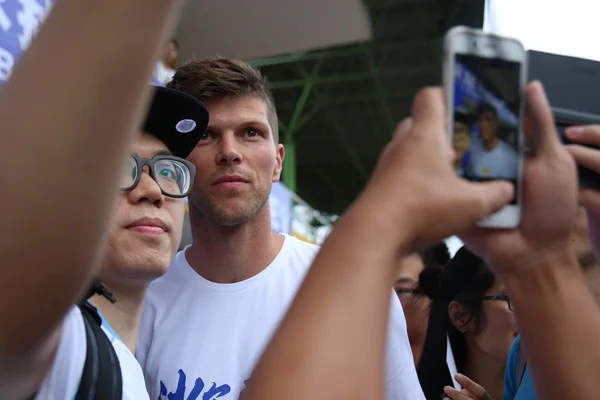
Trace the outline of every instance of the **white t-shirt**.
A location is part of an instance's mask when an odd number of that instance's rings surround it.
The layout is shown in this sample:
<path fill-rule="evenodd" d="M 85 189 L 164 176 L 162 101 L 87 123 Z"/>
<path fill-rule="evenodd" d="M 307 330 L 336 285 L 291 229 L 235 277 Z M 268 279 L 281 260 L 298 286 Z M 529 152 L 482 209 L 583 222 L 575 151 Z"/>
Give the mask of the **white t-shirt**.
<path fill-rule="evenodd" d="M 492 151 L 486 151 L 481 147 L 473 148 L 470 158 L 470 168 L 468 168 L 468 172 L 473 175 L 480 178 L 495 178 L 513 180 L 517 178 L 518 170 L 518 154 L 512 147 L 504 142 L 500 141 Z"/>
<path fill-rule="evenodd" d="M 86 356 L 87 347 L 86 332 L 81 312 L 78 307 L 73 307 L 66 317 L 63 323 L 61 337 L 57 352 L 50 370 L 46 376 L 36 396 L 35 400 L 66 400 L 74 398 L 78 390 Z M 103 317 L 102 320 L 102 329 L 112 343 L 120 363 L 123 383 L 123 400 L 149 400 L 145 385 L 143 374 L 139 364 L 132 353 L 119 338 Z"/>
<path fill-rule="evenodd" d="M 167 84 L 172 80 L 174 75 L 176 71 L 173 69 L 166 66 L 160 61 L 158 61 L 155 67 L 153 78 L 159 83 L 163 85 Z"/>
<path fill-rule="evenodd" d="M 177 254 L 167 274 L 151 283 L 144 306 L 136 355 L 144 371 L 150 397 L 155 400 L 179 399 L 226 400 L 237 400 L 264 349 L 294 298 L 319 248 L 285 234 L 284 245 L 274 261 L 264 270 L 248 280 L 231 284 L 218 284 L 204 279 L 190 267 L 185 256 L 185 250 Z M 401 400 L 417 400 L 424 399 L 418 380 L 407 335 L 405 320 L 398 297 L 393 294 L 389 330 L 386 378 L 388 399 Z M 307 397 L 311 389 L 307 388 Z"/>

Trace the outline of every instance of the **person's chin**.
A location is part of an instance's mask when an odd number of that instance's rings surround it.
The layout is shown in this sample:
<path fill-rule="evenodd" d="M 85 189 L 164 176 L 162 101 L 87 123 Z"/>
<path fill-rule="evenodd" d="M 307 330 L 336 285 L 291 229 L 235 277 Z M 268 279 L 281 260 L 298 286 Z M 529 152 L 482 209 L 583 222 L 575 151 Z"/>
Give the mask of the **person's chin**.
<path fill-rule="evenodd" d="M 172 260 L 172 252 L 170 246 L 161 246 L 157 247 L 147 247 L 143 249 L 139 249 L 138 257 L 136 257 L 136 265 L 132 265 L 133 269 L 137 270 L 140 274 L 146 276 L 150 282 L 151 281 L 165 274 L 167 271 Z"/>

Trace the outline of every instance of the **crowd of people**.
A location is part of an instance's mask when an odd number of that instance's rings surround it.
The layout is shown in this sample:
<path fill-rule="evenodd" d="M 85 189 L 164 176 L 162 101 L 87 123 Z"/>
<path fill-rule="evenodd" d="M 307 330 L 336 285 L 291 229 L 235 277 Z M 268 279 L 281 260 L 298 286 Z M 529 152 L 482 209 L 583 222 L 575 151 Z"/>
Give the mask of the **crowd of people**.
<path fill-rule="evenodd" d="M 2 197 L 0 308 L 0 391 L 3 399 L 205 399 L 455 399 L 594 399 L 600 388 L 595 372 L 600 366 L 600 315 L 595 255 L 600 257 L 600 193 L 577 188 L 576 162 L 600 173 L 600 151 L 584 145 L 600 145 L 600 126 L 572 127 L 566 133 L 575 145 L 561 145 L 541 83 L 531 82 L 525 91 L 527 152 L 524 171 L 522 221 L 516 229 L 482 229 L 475 223 L 511 202 L 514 188 L 508 181 L 469 182 L 456 173 L 453 150 L 448 141 L 444 99 L 440 88 L 423 88 L 414 98 L 411 115 L 398 125 L 367 185 L 338 222 L 321 248 L 272 231 L 268 199 L 272 183 L 279 181 L 286 149 L 279 143 L 277 110 L 266 78 L 243 61 L 221 58 L 191 60 L 179 66 L 165 88 L 147 85 L 184 1 L 180 0 L 124 0 L 100 3 L 58 0 L 31 46 L 0 91 L 0 124 L 5 142 L 0 164 L 6 189 Z M 193 243 L 178 253 L 187 196 Z M 457 233 L 466 245 L 451 258 L 442 240 Z M 65 49 L 75 56 L 67 66 L 50 62 Z M 482 108 L 482 119 L 496 116 Z"/>

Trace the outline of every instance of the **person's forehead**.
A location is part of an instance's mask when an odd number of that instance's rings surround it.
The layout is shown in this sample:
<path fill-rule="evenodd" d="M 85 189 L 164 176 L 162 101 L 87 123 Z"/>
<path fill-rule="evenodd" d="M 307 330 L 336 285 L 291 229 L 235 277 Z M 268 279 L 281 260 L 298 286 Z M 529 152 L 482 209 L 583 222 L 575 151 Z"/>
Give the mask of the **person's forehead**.
<path fill-rule="evenodd" d="M 418 254 L 414 254 L 405 258 L 401 263 L 398 269 L 397 280 L 405 280 L 407 283 L 410 278 L 413 282 L 417 282 L 419 277 L 420 272 L 423 270 L 424 266 L 422 258 Z"/>
<path fill-rule="evenodd" d="M 151 157 L 158 152 L 168 150 L 166 144 L 159 139 L 152 135 L 147 133 L 141 133 L 135 140 L 133 145 L 132 152 L 143 158 Z"/>
<path fill-rule="evenodd" d="M 235 123 L 246 123 L 253 120 L 260 123 L 268 123 L 268 108 L 266 102 L 260 97 L 253 95 L 244 95 L 240 96 L 229 96 L 221 98 L 209 100 L 204 102 L 210 114 L 209 127 L 226 123 L 228 124 Z"/>

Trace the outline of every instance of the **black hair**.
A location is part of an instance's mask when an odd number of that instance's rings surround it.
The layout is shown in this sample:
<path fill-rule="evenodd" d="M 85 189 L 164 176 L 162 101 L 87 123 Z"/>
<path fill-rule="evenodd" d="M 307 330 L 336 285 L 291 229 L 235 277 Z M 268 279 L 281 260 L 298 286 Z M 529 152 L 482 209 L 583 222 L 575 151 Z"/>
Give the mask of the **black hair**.
<path fill-rule="evenodd" d="M 478 104 L 476 112 L 478 116 L 482 114 L 482 113 L 491 112 L 495 117 L 497 116 L 497 112 L 496 108 L 489 103 L 485 101 L 483 101 Z"/>
<path fill-rule="evenodd" d="M 481 329 L 482 298 L 485 294 L 496 282 L 495 276 L 484 261 L 463 246 L 444 268 L 439 270 L 431 269 L 426 269 L 419 275 L 419 286 L 432 300 L 427 332 L 422 355 L 417 369 L 420 383 L 427 399 L 439 400 L 445 386 L 452 386 L 452 379 L 446 361 L 447 336 L 449 337 L 458 372 L 464 373 L 467 350 L 465 337 L 453 324 L 449 315 L 448 308 L 451 302 L 455 300 L 463 304 L 470 316 L 469 322 L 473 321 L 477 330 Z"/>
<path fill-rule="evenodd" d="M 454 122 L 458 122 L 463 123 L 469 127 L 470 130 L 472 122 L 472 121 L 468 114 L 464 113 L 465 112 L 456 111 L 454 114 Z"/>
<path fill-rule="evenodd" d="M 442 241 L 442 242 L 418 253 L 423 262 L 423 269 L 419 275 L 419 282 L 413 293 L 416 296 L 425 296 L 432 298 L 432 293 L 426 292 L 437 285 L 435 282 L 439 277 L 441 271 L 450 260 L 450 253 L 446 243 Z M 422 285 L 421 281 L 428 282 Z"/>
<path fill-rule="evenodd" d="M 423 260 L 424 268 L 426 269 L 429 267 L 443 267 L 448 263 L 450 259 L 450 255 L 449 250 L 445 242 L 442 242 L 427 249 L 423 251 L 419 252 L 419 254 Z"/>
<path fill-rule="evenodd" d="M 439 277 L 442 270 L 450 260 L 450 251 L 445 241 L 418 253 L 423 261 L 423 270 L 419 275 L 419 282 L 413 293 L 416 296 L 426 296 L 430 298 L 434 298 L 434 293 L 431 292 L 432 288 L 437 288 Z"/>

